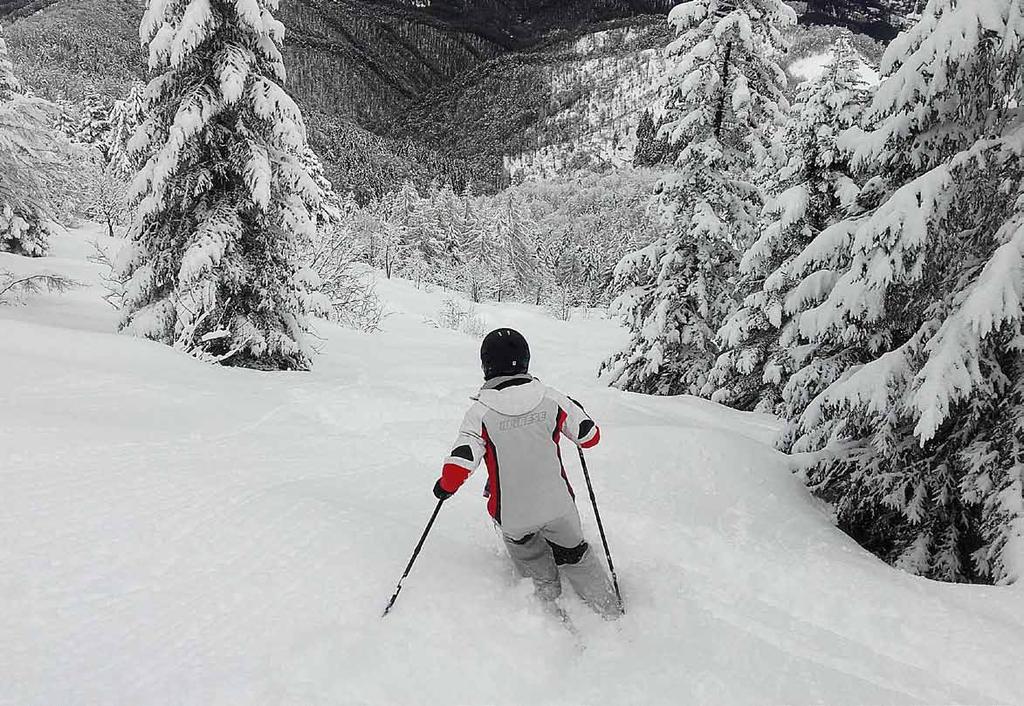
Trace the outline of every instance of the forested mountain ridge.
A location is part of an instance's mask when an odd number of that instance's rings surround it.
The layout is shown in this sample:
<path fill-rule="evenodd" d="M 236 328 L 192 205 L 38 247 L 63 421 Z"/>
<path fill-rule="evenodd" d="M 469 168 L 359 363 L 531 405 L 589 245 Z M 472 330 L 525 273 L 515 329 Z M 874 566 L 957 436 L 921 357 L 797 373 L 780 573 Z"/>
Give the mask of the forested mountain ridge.
<path fill-rule="evenodd" d="M 552 33 L 562 36 L 584 33 L 595 22 L 645 11 L 667 11 L 671 0 L 603 0 L 599 2 L 555 2 L 551 0 L 484 0 L 474 3 L 433 2 L 427 5 L 389 0 L 360 1 L 294 0 L 282 3 L 280 16 L 287 29 L 284 48 L 290 90 L 304 108 L 314 147 L 323 154 L 332 180 L 340 190 L 353 191 L 363 200 L 379 195 L 384 184 L 399 183 L 407 177 L 424 184 L 433 177 L 464 182 L 473 173 L 485 188 L 500 173 L 501 155 L 488 162 L 497 169 L 481 177 L 480 170 L 457 165 L 459 151 L 440 156 L 431 134 L 380 129 L 423 98 L 455 81 L 464 81 L 489 60 L 515 56 L 533 46 L 551 44 Z M 124 96 L 132 83 L 146 78 L 145 53 L 139 46 L 137 29 L 145 3 L 135 0 L 37 0 L 29 3 L 8 1 L 0 10 L 15 19 L 7 28 L 8 41 L 18 76 L 38 93 L 53 100 L 80 101 L 92 93 L 109 102 Z M 483 69 L 485 75 L 521 63 L 515 59 Z M 543 51 L 524 60 L 527 64 L 550 60 Z M 523 84 L 511 98 L 514 103 L 533 86 Z"/>
<path fill-rule="evenodd" d="M 400 19 L 390 20 L 383 15 L 320 0 L 295 0 L 282 4 L 281 18 L 287 27 L 285 53 L 289 74 L 289 88 L 305 104 L 351 118 L 394 111 L 396 105 L 499 51 L 498 47 L 472 34 L 459 35 L 431 25 L 417 25 L 413 32 Z M 78 100 L 89 91 L 120 98 L 117 84 L 145 77 L 145 53 L 138 43 L 138 27 L 145 4 L 137 0 L 59 0 L 27 17 L 17 19 L 6 29 L 12 56 L 23 80 L 48 98 Z"/>
<path fill-rule="evenodd" d="M 446 82 L 484 60 L 514 50 L 520 50 L 542 41 L 553 30 L 579 28 L 595 21 L 668 10 L 672 0 L 617 0 L 554 2 L 550 0 L 478 0 L 472 3 L 454 3 L 444 0 L 425 3 L 394 0 L 292 0 L 281 4 L 280 18 L 286 26 L 285 55 L 290 74 L 290 89 L 307 105 L 358 118 L 362 124 L 393 114 L 400 104 Z M 39 89 L 53 98 L 77 98 L 88 86 L 78 85 L 112 77 L 144 75 L 144 53 L 139 46 L 137 29 L 144 4 L 141 0 L 5 0 L 0 6 L 0 20 L 10 15 L 8 41 L 21 76 L 30 84 L 47 70 L 62 76 L 62 82 L 45 83 Z M 92 55 L 98 49 L 107 55 L 108 63 L 97 63 Z"/>
<path fill-rule="evenodd" d="M 638 120 L 621 102 L 653 88 L 631 84 L 650 77 L 648 52 L 666 44 L 670 33 L 663 17 L 674 0 L 477 0 L 473 2 L 388 0 L 291 0 L 282 3 L 280 16 L 287 28 L 284 49 L 290 90 L 305 111 L 312 144 L 323 155 L 330 178 L 341 191 L 352 191 L 363 202 L 410 178 L 422 186 L 434 179 L 490 190 L 503 187 L 511 172 L 548 169 L 562 159 L 548 154 L 569 143 L 586 145 L 573 163 L 606 162 L 617 154 Z M 9 15 L 8 40 L 18 75 L 39 94 L 55 100 L 78 101 L 93 93 L 110 102 L 125 95 L 132 83 L 146 78 L 145 53 L 139 46 L 137 29 L 144 4 L 141 0 L 7 0 L 0 4 L 0 16 Z M 835 21 L 854 21 L 878 2 L 809 2 L 806 9 Z M 583 51 L 579 48 L 600 33 L 615 40 Z"/>
<path fill-rule="evenodd" d="M 577 148 L 578 144 L 600 141 L 612 121 L 611 131 L 624 138 L 634 129 L 640 114 L 631 117 L 632 108 L 620 105 L 621 95 L 637 88 L 647 93 L 656 92 L 657 76 L 651 74 L 648 63 L 671 38 L 669 27 L 662 16 L 645 15 L 587 26 L 575 31 L 558 32 L 531 49 L 505 54 L 481 64 L 413 102 L 376 130 L 397 139 L 419 139 L 460 160 L 467 171 L 466 177 L 482 188 L 503 188 L 514 158 L 554 147 L 572 147 L 582 161 L 575 166 L 595 166 L 591 154 Z M 621 114 L 623 121 L 608 120 L 608 112 Z"/>

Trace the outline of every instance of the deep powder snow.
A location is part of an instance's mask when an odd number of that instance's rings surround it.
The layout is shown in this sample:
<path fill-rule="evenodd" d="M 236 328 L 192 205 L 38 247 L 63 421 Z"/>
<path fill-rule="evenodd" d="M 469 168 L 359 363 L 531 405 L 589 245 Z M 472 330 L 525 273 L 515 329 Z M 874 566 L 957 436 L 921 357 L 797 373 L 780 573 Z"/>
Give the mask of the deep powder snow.
<path fill-rule="evenodd" d="M 883 564 L 838 531 L 770 444 L 775 422 L 691 398 L 648 398 L 604 388 L 594 376 L 599 360 L 623 343 L 623 331 L 595 315 L 565 324 L 525 305 L 485 305 L 480 308 L 487 326 L 513 325 L 531 340 L 535 374 L 582 400 L 602 426 L 602 442 L 588 458 L 627 604 L 623 620 L 605 624 L 568 595 L 563 602 L 579 627 L 585 649 L 536 605 L 527 583 L 512 578 L 484 509 L 480 472 L 444 508 L 391 616 L 381 621 L 381 611 L 435 503 L 430 490 L 478 379 L 477 338 L 431 325 L 445 295 L 397 281 L 379 283 L 390 313 L 376 336 L 320 325 L 324 349 L 312 373 L 271 374 L 203 365 L 163 346 L 113 334 L 117 314 L 100 300 L 99 268 L 85 261 L 93 227 L 55 239 L 54 257 L 32 261 L 0 254 L 0 269 L 63 271 L 91 285 L 62 297 L 42 296 L 0 311 L 0 704 L 41 704 L 714 704 L 1015 703 L 1024 691 L 1024 618 L 1021 589 L 943 585 L 908 576 Z M 585 493 L 577 493 L 594 546 L 599 545 Z M 574 452 L 565 454 L 572 483 L 583 486 Z"/>

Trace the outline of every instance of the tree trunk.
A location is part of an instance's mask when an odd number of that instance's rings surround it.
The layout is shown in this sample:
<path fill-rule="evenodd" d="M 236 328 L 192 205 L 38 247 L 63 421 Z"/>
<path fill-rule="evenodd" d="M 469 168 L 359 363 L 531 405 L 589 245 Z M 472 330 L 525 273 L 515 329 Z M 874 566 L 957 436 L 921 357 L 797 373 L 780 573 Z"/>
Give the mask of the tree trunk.
<path fill-rule="evenodd" d="M 721 83 L 720 94 L 714 124 L 714 134 L 716 139 L 721 140 L 721 134 L 722 124 L 724 120 L 725 105 L 729 80 L 729 65 L 732 49 L 732 42 L 729 42 L 726 46 L 721 74 Z"/>

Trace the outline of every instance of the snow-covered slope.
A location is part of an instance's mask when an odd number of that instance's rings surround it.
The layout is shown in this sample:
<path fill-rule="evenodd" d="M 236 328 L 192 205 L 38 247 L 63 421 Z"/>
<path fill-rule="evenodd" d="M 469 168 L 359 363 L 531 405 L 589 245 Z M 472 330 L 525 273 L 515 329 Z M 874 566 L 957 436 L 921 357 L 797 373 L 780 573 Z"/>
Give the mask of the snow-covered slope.
<path fill-rule="evenodd" d="M 528 306 L 482 306 L 486 324 L 517 326 L 532 342 L 536 374 L 580 398 L 603 425 L 603 441 L 588 458 L 627 603 L 627 616 L 607 625 L 569 599 L 586 650 L 535 606 L 528 586 L 511 579 L 484 510 L 479 476 L 445 506 L 391 616 L 381 621 L 381 611 L 435 503 L 429 490 L 478 378 L 477 339 L 429 324 L 443 297 L 395 280 L 379 284 L 391 312 L 377 336 L 322 326 L 325 350 L 312 374 L 272 374 L 205 366 L 162 346 L 111 334 L 114 318 L 93 287 L 0 309 L 0 646 L 0 704 L 42 704 L 713 704 L 1018 703 L 1024 690 L 1024 617 L 1021 590 L 935 584 L 892 570 L 839 533 L 769 444 L 774 422 L 689 398 L 645 398 L 604 388 L 592 377 L 599 359 L 623 341 L 614 323 L 594 317 L 563 324 Z M 89 281 L 97 277 L 80 232 L 56 239 L 55 257 L 33 262 L 0 255 L 0 269 L 53 269 Z M 570 479 L 582 485 L 574 454 L 567 454 Z M 591 510 L 582 508 L 595 542 Z"/>

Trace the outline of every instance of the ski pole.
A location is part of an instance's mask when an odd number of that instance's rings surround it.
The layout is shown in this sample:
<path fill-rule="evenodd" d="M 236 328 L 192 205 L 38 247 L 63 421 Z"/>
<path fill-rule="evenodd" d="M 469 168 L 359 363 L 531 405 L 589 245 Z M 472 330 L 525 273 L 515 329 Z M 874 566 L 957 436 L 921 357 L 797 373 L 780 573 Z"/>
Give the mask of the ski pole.
<path fill-rule="evenodd" d="M 622 613 L 625 614 L 624 605 L 621 595 L 604 528 L 597 505 L 596 498 L 590 477 L 584 454 L 582 449 L 578 448 L 579 455 L 590 498 L 594 511 L 599 531 L 606 557 L 614 588 Z"/>
<path fill-rule="evenodd" d="M 399 580 L 394 593 L 391 597 L 381 617 L 386 617 L 396 601 L 402 588 L 402 583 L 409 574 L 413 565 L 421 550 L 443 503 L 443 500 L 439 500 L 407 565 L 402 576 Z"/>

